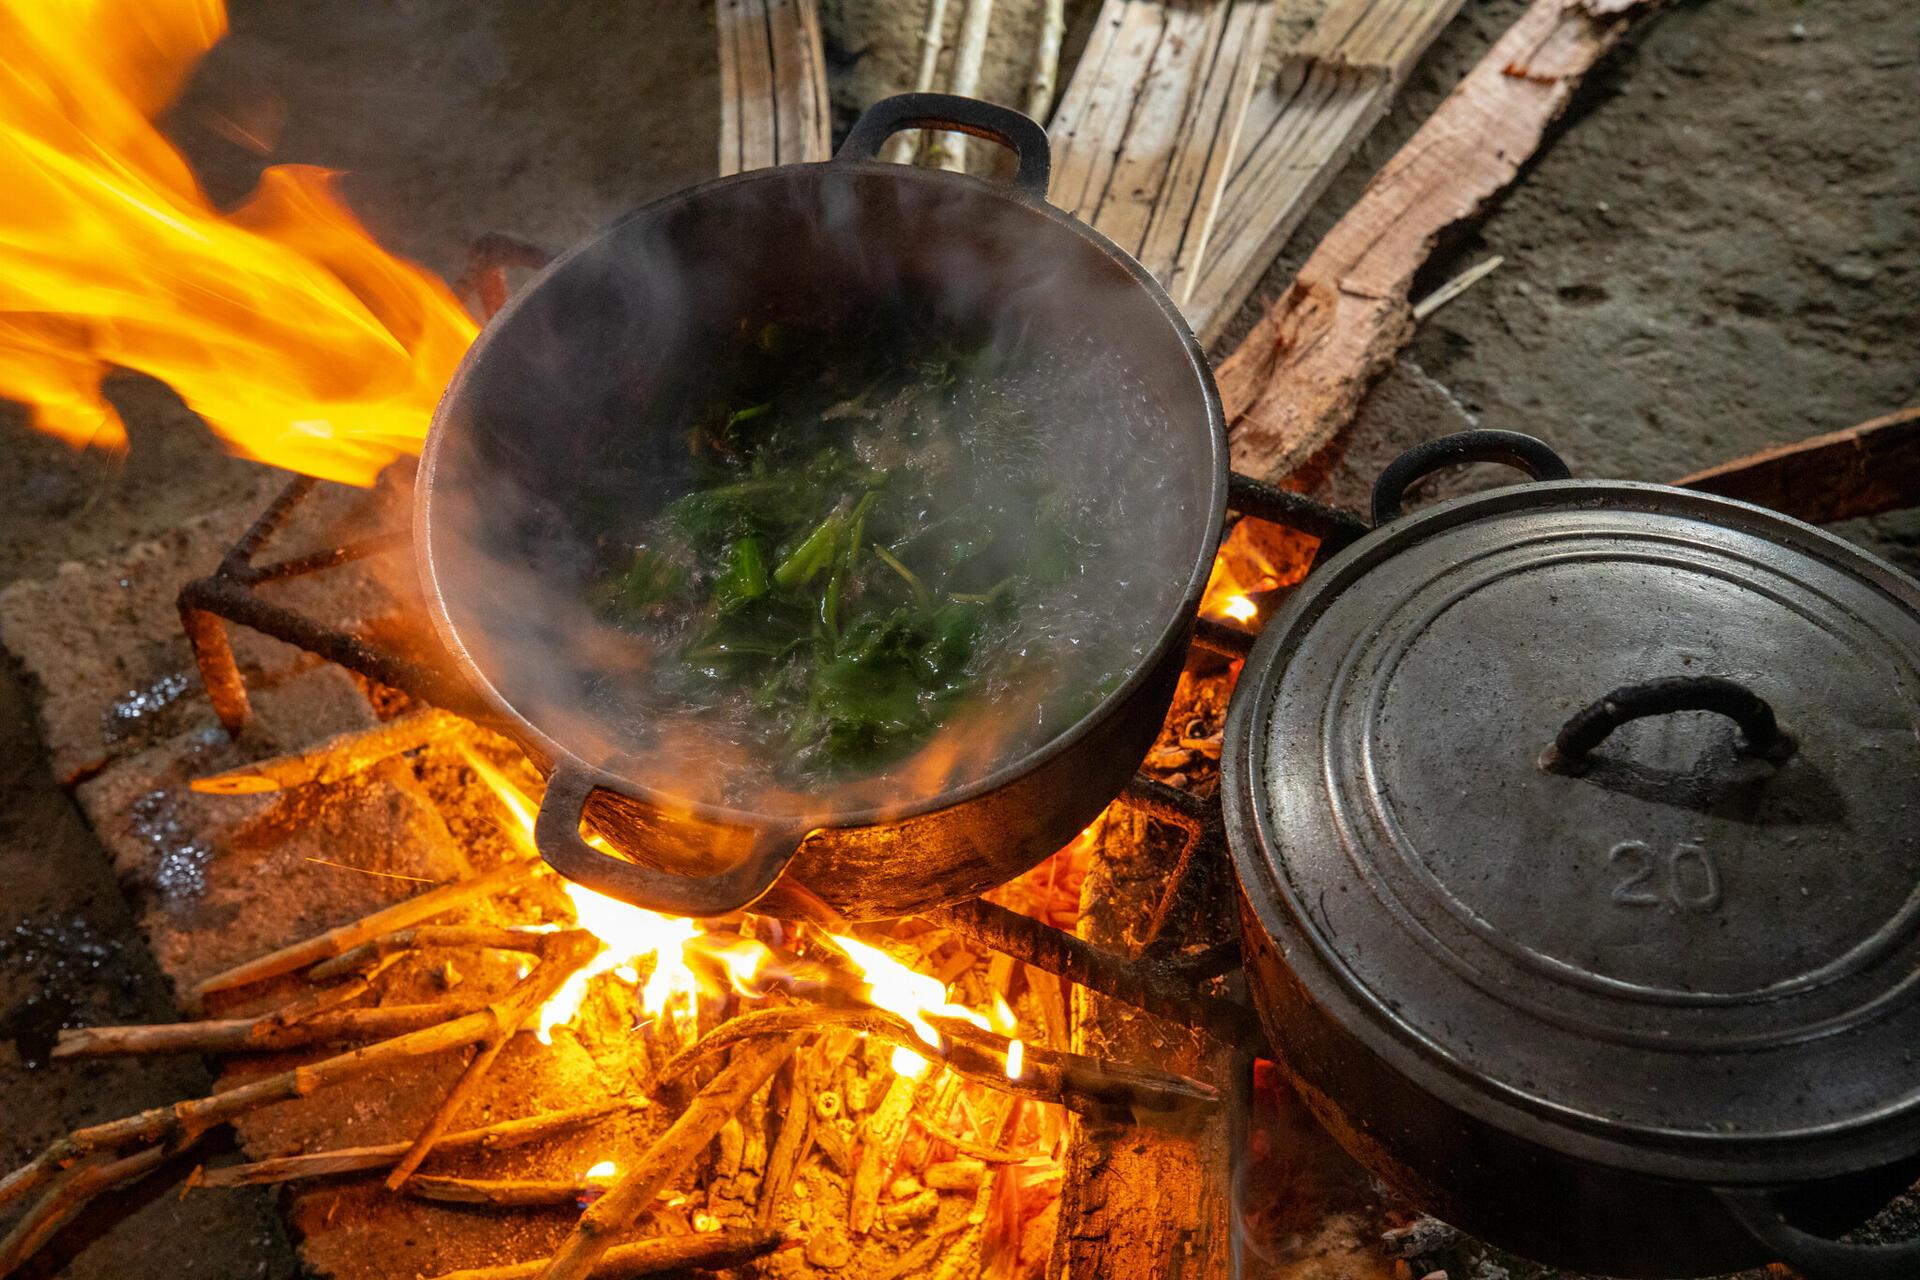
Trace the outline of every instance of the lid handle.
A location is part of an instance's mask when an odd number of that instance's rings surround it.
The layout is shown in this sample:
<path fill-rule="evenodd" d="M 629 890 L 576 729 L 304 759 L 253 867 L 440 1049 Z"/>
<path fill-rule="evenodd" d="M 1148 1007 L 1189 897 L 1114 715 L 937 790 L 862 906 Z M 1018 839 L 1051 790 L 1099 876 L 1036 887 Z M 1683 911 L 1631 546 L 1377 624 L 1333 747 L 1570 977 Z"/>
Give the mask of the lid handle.
<path fill-rule="evenodd" d="M 1380 474 L 1372 494 L 1372 516 L 1375 527 L 1388 523 L 1402 514 L 1402 503 L 1406 490 L 1419 479 L 1445 466 L 1471 462 L 1497 462 L 1513 466 L 1538 481 L 1570 479 L 1571 474 L 1565 462 L 1542 440 L 1517 432 L 1487 429 L 1455 433 L 1417 445 L 1398 456 Z"/>
<path fill-rule="evenodd" d="M 806 832 L 780 829 L 712 829 L 714 839 L 745 834 L 746 855 L 724 871 L 704 876 L 676 874 L 618 858 L 594 848 L 581 834 L 587 800 L 597 788 L 621 794 L 613 776 L 572 762 L 560 763 L 549 779 L 535 823 L 534 841 L 542 857 L 562 876 L 605 895 L 652 911 L 695 917 L 716 916 L 747 907 L 766 893 L 792 860 Z"/>
<path fill-rule="evenodd" d="M 1732 718 L 1741 727 L 1740 751 L 1778 761 L 1792 754 L 1795 740 L 1780 727 L 1770 704 L 1746 687 L 1730 679 L 1716 676 L 1682 676 L 1656 679 L 1619 687 L 1572 715 L 1539 760 L 1543 770 L 1568 774 L 1580 774 L 1590 765 L 1590 753 L 1616 729 L 1632 720 L 1683 711 L 1710 711 Z"/>
<path fill-rule="evenodd" d="M 1883 1244 L 1853 1244 L 1814 1234 L 1787 1221 L 1775 1193 L 1767 1190 L 1720 1188 L 1716 1194 L 1742 1228 L 1757 1243 L 1810 1280 L 1910 1280 L 1920 1273 L 1920 1239 Z"/>

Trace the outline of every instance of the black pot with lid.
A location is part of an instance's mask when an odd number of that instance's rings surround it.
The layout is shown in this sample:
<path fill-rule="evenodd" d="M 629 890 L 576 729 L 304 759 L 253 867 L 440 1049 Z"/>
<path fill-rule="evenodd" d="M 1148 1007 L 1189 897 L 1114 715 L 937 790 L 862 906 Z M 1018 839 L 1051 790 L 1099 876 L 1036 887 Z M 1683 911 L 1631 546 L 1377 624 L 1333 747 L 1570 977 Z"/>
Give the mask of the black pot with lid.
<path fill-rule="evenodd" d="M 1277 1052 L 1308 1103 L 1354 1155 L 1440 1217 L 1512 1250 L 1553 1263 L 1616 1275 L 1706 1275 L 1779 1258 L 1822 1280 L 1920 1276 L 1920 1242 L 1879 1247 L 1836 1240 L 1920 1175 L 1920 583 L 1830 534 L 1759 507 L 1655 484 L 1577 481 L 1541 442 L 1508 432 L 1471 432 L 1415 449 L 1384 471 L 1374 495 L 1375 530 L 1318 568 L 1265 630 L 1237 685 L 1223 748 L 1223 797 L 1239 882 L 1250 980 Z M 1535 480 L 1399 514 L 1407 485 L 1438 466 L 1465 460 L 1509 461 Z"/>

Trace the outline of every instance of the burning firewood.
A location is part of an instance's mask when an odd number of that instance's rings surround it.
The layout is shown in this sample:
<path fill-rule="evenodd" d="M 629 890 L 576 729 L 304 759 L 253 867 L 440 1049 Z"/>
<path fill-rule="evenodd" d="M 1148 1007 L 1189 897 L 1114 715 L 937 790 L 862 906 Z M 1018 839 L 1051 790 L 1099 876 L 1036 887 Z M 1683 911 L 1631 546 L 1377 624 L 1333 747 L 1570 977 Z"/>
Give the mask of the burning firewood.
<path fill-rule="evenodd" d="M 547 1280 L 582 1280 L 599 1273 L 596 1266 L 613 1244 L 612 1235 L 627 1228 L 676 1174 L 699 1153 L 746 1101 L 790 1058 L 803 1037 L 795 1033 L 779 1039 L 765 1039 L 742 1046 L 728 1067 L 713 1079 L 631 1169 L 624 1172 L 614 1187 L 585 1211 L 572 1233 L 542 1271 L 534 1272 Z"/>
<path fill-rule="evenodd" d="M 797 1005 L 752 1011 L 734 1018 L 674 1057 L 661 1071 L 663 1081 L 676 1078 L 701 1059 L 726 1048 L 761 1037 L 781 1035 L 829 1024 L 856 1029 L 938 1061 L 959 1075 L 991 1084 L 1002 1092 L 1086 1111 L 1174 1111 L 1217 1103 L 1219 1093 L 1209 1085 L 1153 1068 L 1105 1061 L 1079 1054 L 1017 1042 L 958 1020 L 936 1016 L 929 1017 L 945 1043 L 930 1047 L 904 1018 L 879 1009 Z M 1022 1043 L 1017 1071 L 1009 1066 L 1014 1043 Z"/>

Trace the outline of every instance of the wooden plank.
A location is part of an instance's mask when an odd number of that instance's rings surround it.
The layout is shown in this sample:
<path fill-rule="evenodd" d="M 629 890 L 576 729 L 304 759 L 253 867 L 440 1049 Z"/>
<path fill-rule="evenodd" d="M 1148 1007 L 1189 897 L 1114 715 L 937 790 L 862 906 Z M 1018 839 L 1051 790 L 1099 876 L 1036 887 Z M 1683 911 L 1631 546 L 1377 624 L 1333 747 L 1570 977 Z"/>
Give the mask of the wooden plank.
<path fill-rule="evenodd" d="M 1698 472 L 1675 482 L 1678 486 L 1754 503 L 1811 523 L 1831 523 L 1920 505 L 1920 406 L 1914 406 L 1847 429 L 1775 447 Z"/>
<path fill-rule="evenodd" d="M 1568 102 L 1581 78 L 1624 32 L 1633 17 L 1651 10 L 1659 0 L 1536 0 L 1376 177 L 1356 204 L 1318 245 L 1291 287 L 1273 303 L 1241 344 L 1216 371 L 1229 422 L 1234 466 L 1252 474 L 1279 478 L 1301 464 L 1347 424 L 1367 388 L 1383 372 L 1413 330 L 1407 291 L 1443 229 L 1475 216 L 1491 197 L 1510 184 Z"/>
<path fill-rule="evenodd" d="M 1192 287 L 1226 179 L 1273 18 L 1273 0 L 1105 0 L 1090 38 L 1053 118 L 1054 175 L 1049 194 L 1052 202 L 1091 223 L 1136 257 L 1179 301 Z"/>
<path fill-rule="evenodd" d="M 1273 80 L 1255 91 L 1198 276 L 1181 306 L 1204 343 L 1216 337 L 1277 256 L 1301 220 L 1387 110 L 1414 65 L 1459 9 L 1462 0 L 1334 0 L 1298 45 L 1288 52 Z"/>
<path fill-rule="evenodd" d="M 716 11 L 721 86 L 720 173 L 724 175 L 780 164 L 818 161 L 828 158 L 830 116 L 816 0 L 719 0 Z"/>

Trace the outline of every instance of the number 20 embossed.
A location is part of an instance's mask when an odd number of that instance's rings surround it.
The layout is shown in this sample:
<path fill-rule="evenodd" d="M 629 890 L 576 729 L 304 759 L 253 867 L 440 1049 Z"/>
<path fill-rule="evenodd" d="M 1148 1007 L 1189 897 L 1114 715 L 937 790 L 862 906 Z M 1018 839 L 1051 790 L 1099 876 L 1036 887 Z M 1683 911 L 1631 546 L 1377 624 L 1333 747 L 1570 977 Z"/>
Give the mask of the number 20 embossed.
<path fill-rule="evenodd" d="M 1616 905 L 1631 907 L 1669 906 L 1680 911 L 1709 912 L 1720 906 L 1723 899 L 1722 881 L 1715 859 L 1701 843 L 1680 842 L 1661 855 L 1643 841 L 1633 840 L 1619 843 L 1609 851 L 1608 862 L 1620 868 L 1625 876 L 1615 884 L 1610 897 Z"/>

